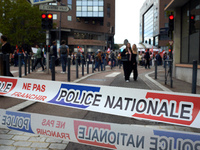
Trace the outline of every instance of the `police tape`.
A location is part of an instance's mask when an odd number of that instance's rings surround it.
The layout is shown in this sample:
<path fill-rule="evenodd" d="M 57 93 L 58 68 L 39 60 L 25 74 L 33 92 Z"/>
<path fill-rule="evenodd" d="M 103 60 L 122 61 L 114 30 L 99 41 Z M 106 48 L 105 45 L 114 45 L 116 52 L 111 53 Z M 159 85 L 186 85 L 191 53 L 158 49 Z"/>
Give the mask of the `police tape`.
<path fill-rule="evenodd" d="M 147 127 L 142 126 L 130 125 L 124 125 L 109 123 L 105 123 L 93 121 L 89 121 L 78 119 L 67 118 L 54 116 L 45 115 L 29 113 L 8 111 L 0 109 L 0 128 L 3 128 L 21 131 L 39 135 L 41 135 L 72 142 L 95 146 L 100 147 L 112 149 L 127 150 L 145 150 L 149 149 L 154 150 L 162 149 L 171 150 L 188 150 L 186 149 L 195 150 L 200 150 L 200 133 L 182 132 L 176 131 L 155 129 Z"/>
<path fill-rule="evenodd" d="M 68 107 L 91 111 L 127 117 L 136 118 L 160 122 L 191 127 L 200 128 L 200 95 L 187 94 L 183 93 L 179 93 L 156 91 L 136 89 L 114 87 L 104 86 L 100 86 L 66 83 L 51 81 L 38 80 L 28 79 L 14 78 L 4 77 L 0 77 L 0 95 L 34 101 Z"/>

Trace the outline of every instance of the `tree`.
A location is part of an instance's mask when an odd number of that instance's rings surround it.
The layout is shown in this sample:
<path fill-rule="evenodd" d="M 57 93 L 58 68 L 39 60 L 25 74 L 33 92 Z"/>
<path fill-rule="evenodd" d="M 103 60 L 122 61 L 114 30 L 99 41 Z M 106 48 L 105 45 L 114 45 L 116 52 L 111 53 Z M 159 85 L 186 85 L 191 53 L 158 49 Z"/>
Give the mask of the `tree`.
<path fill-rule="evenodd" d="M 27 1 L 23 0 L 6 0 L 2 1 L 0 0 L 0 15 L 1 13 L 0 17 L 0 32 L 7 36 L 9 41 L 12 45 L 19 45 L 24 44 L 22 43 L 33 45 L 31 44 L 45 42 L 45 33 L 41 28 L 41 16 L 42 12 L 39 10 L 38 6 L 31 6 Z"/>

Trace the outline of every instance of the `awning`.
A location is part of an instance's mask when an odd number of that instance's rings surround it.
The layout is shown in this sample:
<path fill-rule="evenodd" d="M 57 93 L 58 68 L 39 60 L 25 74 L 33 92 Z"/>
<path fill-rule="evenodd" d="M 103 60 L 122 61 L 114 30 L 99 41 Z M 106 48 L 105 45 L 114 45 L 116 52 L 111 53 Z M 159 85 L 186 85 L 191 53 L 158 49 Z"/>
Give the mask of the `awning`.
<path fill-rule="evenodd" d="M 186 4 L 189 0 L 171 0 L 171 2 L 166 6 L 164 10 L 166 11 L 167 10 L 172 10 L 178 7 L 180 7 Z"/>

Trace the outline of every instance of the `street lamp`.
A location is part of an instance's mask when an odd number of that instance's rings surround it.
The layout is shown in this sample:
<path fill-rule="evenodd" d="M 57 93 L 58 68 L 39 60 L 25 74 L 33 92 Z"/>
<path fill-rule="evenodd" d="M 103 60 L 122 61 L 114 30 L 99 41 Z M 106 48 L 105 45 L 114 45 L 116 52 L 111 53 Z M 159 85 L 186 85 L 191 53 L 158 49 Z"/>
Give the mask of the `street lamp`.
<path fill-rule="evenodd" d="M 59 32 L 59 40 L 61 46 L 61 22 L 62 12 L 60 12 L 60 19 Z M 66 4 L 64 4 L 60 1 L 62 0 L 57 0 L 57 2 L 59 2 L 61 6 L 66 6 Z"/>

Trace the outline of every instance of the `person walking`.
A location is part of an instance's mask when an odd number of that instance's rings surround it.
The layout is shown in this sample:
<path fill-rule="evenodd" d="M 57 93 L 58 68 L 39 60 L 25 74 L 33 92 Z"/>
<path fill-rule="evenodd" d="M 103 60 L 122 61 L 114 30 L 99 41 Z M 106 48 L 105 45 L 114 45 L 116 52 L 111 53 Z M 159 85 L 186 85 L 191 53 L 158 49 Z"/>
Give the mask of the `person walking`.
<path fill-rule="evenodd" d="M 132 68 L 131 73 L 133 70 L 133 77 L 134 81 L 136 81 L 138 76 L 137 63 L 137 53 L 138 53 L 136 44 L 133 44 L 132 49 L 132 59 L 131 60 Z"/>
<path fill-rule="evenodd" d="M 129 82 L 130 74 L 132 70 L 132 66 L 131 63 L 132 57 L 131 59 L 132 55 L 132 52 L 130 43 L 127 43 L 126 48 L 127 49 L 124 49 L 121 55 L 122 56 L 123 66 L 125 78 L 126 83 L 127 82 Z"/>
<path fill-rule="evenodd" d="M 146 51 L 144 58 L 145 58 L 145 69 L 147 69 L 147 65 L 150 70 L 150 58 L 149 49 L 147 49 L 147 53 Z"/>
<path fill-rule="evenodd" d="M 62 69 L 61 73 L 66 73 L 66 67 L 67 61 L 67 57 L 69 53 L 69 48 L 66 44 L 66 41 L 64 40 L 62 40 L 61 45 L 59 49 L 59 54 L 61 59 Z"/>
<path fill-rule="evenodd" d="M 33 68 L 35 71 L 35 68 L 38 64 L 39 62 L 42 68 L 42 71 L 44 71 L 44 67 L 42 61 L 42 51 L 40 47 L 39 48 L 38 44 L 36 44 L 37 52 L 37 53 L 33 55 L 36 57 L 36 62 Z"/>

